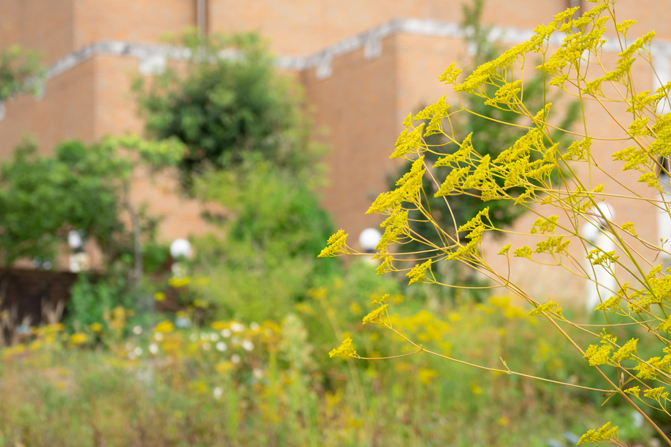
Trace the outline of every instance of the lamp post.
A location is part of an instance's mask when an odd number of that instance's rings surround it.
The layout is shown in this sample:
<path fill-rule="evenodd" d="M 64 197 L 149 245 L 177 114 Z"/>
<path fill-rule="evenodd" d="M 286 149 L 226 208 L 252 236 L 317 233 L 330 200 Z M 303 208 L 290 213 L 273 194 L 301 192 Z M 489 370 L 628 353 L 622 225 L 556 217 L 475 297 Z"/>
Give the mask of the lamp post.
<path fill-rule="evenodd" d="M 171 243 L 170 248 L 170 252 L 173 262 L 171 268 L 173 276 L 179 278 L 187 276 L 186 268 L 182 261 L 183 260 L 191 257 L 192 253 L 192 247 L 189 241 L 182 238 L 178 238 Z"/>
<path fill-rule="evenodd" d="M 78 272 L 89 269 L 89 257 L 85 251 L 86 239 L 86 232 L 82 230 L 73 230 L 68 233 L 67 241 L 72 253 L 69 258 L 69 268 L 71 272 Z"/>
<path fill-rule="evenodd" d="M 363 258 L 369 263 L 372 264 L 377 264 L 373 258 L 373 254 L 375 253 L 375 248 L 381 239 L 381 233 L 377 229 L 373 228 L 367 228 L 360 233 L 359 239 L 359 243 L 363 251 L 369 255 Z"/>

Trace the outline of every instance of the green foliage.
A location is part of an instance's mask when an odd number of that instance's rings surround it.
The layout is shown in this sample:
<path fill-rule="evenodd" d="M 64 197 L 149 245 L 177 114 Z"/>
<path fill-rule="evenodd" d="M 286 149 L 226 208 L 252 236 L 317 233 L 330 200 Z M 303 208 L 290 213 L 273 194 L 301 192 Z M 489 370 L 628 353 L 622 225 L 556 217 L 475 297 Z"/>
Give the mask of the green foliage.
<path fill-rule="evenodd" d="M 461 116 L 452 117 L 456 138 L 460 141 L 470 134 L 473 147 L 483 156 L 489 155 L 493 161 L 502 152 L 511 146 L 527 132 L 524 128 L 515 127 L 515 124 L 522 124 L 524 117 L 513 111 L 486 104 L 474 95 L 463 95 L 464 106 L 471 112 Z M 489 207 L 489 217 L 495 226 L 502 227 L 509 226 L 526 211 L 523 207 L 512 207 L 509 202 L 504 200 L 494 200 L 484 203 L 480 198 L 468 194 L 446 197 L 434 197 L 440 187 L 427 175 L 423 180 L 423 188 L 426 194 L 426 204 L 436 224 L 444 230 L 452 234 L 456 232 L 455 224 L 467 221 L 486 207 Z M 461 25 L 467 45 L 473 50 L 473 68 L 497 57 L 502 51 L 501 47 L 492 37 L 491 27 L 483 25 L 481 17 L 486 0 L 473 0 L 471 4 L 462 5 L 464 20 Z M 525 82 L 524 103 L 528 110 L 539 110 L 546 102 L 543 74 L 535 74 L 532 78 Z M 414 220 L 410 227 L 426 240 L 442 245 L 444 237 L 436 228 L 434 224 L 423 217 L 419 211 L 410 211 L 409 218 Z M 563 129 L 568 129 L 579 117 L 579 103 L 574 101 L 569 103 L 558 126 Z M 402 252 L 413 252 L 424 249 L 424 242 L 411 241 L 398 247 Z M 443 145 L 448 140 L 442 135 L 436 134 L 425 137 L 426 145 Z M 456 280 L 468 278 L 464 283 L 474 285 L 479 282 L 461 268 L 457 275 Z M 427 151 L 424 155 L 426 163 L 432 165 L 441 157 L 436 153 Z M 562 143 L 570 139 L 566 135 L 558 131 L 552 132 L 553 141 Z M 452 263 L 443 275 L 460 268 Z M 488 86 L 487 90 L 493 97 L 496 90 L 495 86 Z M 411 161 L 401 168 L 401 174 L 408 171 Z M 503 186 L 503 179 L 497 181 Z M 445 206 L 447 198 L 449 209 Z M 394 177 L 392 185 L 397 181 Z"/>
<path fill-rule="evenodd" d="M 141 112 L 146 119 L 147 133 L 158 139 L 176 137 L 186 145 L 187 151 L 179 165 L 186 176 L 187 184 L 191 174 L 210 164 L 217 169 L 240 165 L 248 153 L 256 153 L 280 167 L 296 172 L 312 167 L 320 151 L 309 139 L 309 123 L 300 109 L 300 94 L 296 86 L 277 74 L 265 43 L 255 34 L 244 34 L 229 36 L 210 36 L 201 39 L 194 33 L 186 33 L 178 43 L 187 49 L 189 55 L 186 61 L 179 61 L 149 82 L 139 78 L 134 86 Z"/>
<path fill-rule="evenodd" d="M 320 206 L 315 195 L 301 180 L 265 161 L 248 159 L 239 169 L 224 171 L 212 171 L 198 180 L 196 187 L 198 196 L 222 205 L 227 211 L 226 217 L 216 220 L 225 236 L 210 235 L 195 241 L 197 259 L 194 272 L 211 278 L 211 282 L 202 288 L 206 299 L 219 306 L 225 316 L 261 320 L 271 317 L 279 318 L 291 310 L 293 305 L 313 283 L 318 276 L 329 275 L 338 269 L 337 262 L 327 263 L 316 262 L 315 255 L 319 250 L 322 241 L 333 229 L 330 218 Z"/>
<path fill-rule="evenodd" d="M 173 445 L 239 446 L 280 445 L 289 447 L 450 446 L 546 447 L 550 439 L 565 447 L 576 443 L 562 442 L 565 431 L 578 434 L 609 419 L 620 428 L 621 442 L 645 445 L 651 436 L 650 428 L 637 422 L 626 407 L 617 405 L 603 413 L 587 392 L 501 374 L 473 370 L 466 366 L 418 354 L 384 362 L 322 361 L 326 357 L 315 335 L 335 341 L 341 334 L 328 317 L 345 313 L 355 320 L 370 309 L 376 287 L 387 286 L 385 278 L 366 279 L 372 266 L 358 265 L 340 284 L 336 281 L 310 293 L 306 300 L 312 310 L 301 307 L 281 320 L 249 325 L 236 321 L 218 321 L 209 326 L 181 332 L 164 323 L 139 335 L 116 339 L 113 331 L 91 332 L 85 327 L 83 337 L 62 339 L 57 327 L 41 327 L 26 345 L 0 350 L 0 396 L 0 437 L 6 445 L 55 446 L 134 445 L 140 438 L 146 447 Z M 499 299 L 479 305 L 445 306 L 430 312 L 422 309 L 423 303 L 396 295 L 389 300 L 395 310 L 394 325 L 408 335 L 422 337 L 427 348 L 446 343 L 445 352 L 499 368 L 499 356 L 514 357 L 511 366 L 533 374 L 552 374 L 558 379 L 569 380 L 574 373 L 595 381 L 577 353 L 557 348 L 559 333 L 548 333 L 511 300 Z M 403 355 L 405 342 L 370 325 L 356 327 L 351 335 L 360 355 Z M 104 340 L 111 349 L 86 349 L 94 344 L 93 340 Z M 351 298 L 363 308 L 348 305 Z"/>
<path fill-rule="evenodd" d="M 131 167 L 130 163 L 115 156 L 113 148 L 103 145 L 85 145 L 77 141 L 64 142 L 56 146 L 54 157 L 38 156 L 36 144 L 29 140 L 24 140 L 9 160 L 4 162 L 0 171 L 0 207 L 3 211 L 0 217 L 0 257 L 5 266 L 10 266 L 20 257 L 37 257 L 48 258 L 54 255 L 58 243 L 63 241 L 68 230 L 84 230 L 89 237 L 94 238 L 104 252 L 114 259 L 120 256 L 128 242 L 124 236 L 125 230 L 120 218 L 121 207 L 120 198 L 123 179 L 128 177 Z"/>
<path fill-rule="evenodd" d="M 0 49 L 0 102 L 16 94 L 24 93 L 37 88 L 38 84 L 38 78 L 42 69 L 39 62 L 40 56 L 36 51 L 22 49 L 20 46 L 16 45 L 6 49 Z"/>
<path fill-rule="evenodd" d="M 136 307 L 132 294 L 128 293 L 122 278 L 114 277 L 92 279 L 89 275 L 80 274 L 77 281 L 70 290 L 71 295 L 67 306 L 66 323 L 69 329 L 74 332 L 81 332 L 86 330 L 94 323 L 103 324 L 106 316 L 115 308 L 120 306 L 126 309 L 132 309 Z"/>

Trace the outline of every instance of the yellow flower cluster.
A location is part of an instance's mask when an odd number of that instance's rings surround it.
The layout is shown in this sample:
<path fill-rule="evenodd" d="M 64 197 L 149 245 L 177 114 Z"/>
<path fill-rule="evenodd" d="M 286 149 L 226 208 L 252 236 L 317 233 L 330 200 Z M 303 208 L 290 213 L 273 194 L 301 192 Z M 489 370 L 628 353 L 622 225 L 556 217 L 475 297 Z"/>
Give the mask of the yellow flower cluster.
<path fill-rule="evenodd" d="M 550 312 L 561 313 L 561 309 L 556 302 L 549 301 L 545 303 L 538 306 L 528 314 L 533 316 L 537 315 L 541 315 L 543 312 L 552 313 Z"/>
<path fill-rule="evenodd" d="M 597 443 L 603 441 L 619 441 L 618 430 L 617 426 L 611 428 L 611 422 L 609 422 L 597 430 L 593 429 L 582 435 L 577 444 L 578 445 L 593 443 Z"/>
<path fill-rule="evenodd" d="M 339 347 L 334 349 L 329 352 L 329 358 L 338 357 L 345 359 L 350 357 L 354 358 L 358 357 L 358 356 L 354 348 L 353 343 L 351 338 L 346 338 Z"/>
<path fill-rule="evenodd" d="M 615 255 L 615 251 L 610 251 L 606 252 L 598 248 L 592 250 L 587 254 L 586 259 L 588 259 L 592 265 L 607 266 L 611 266 L 615 264 L 619 258 L 619 256 Z"/>
<path fill-rule="evenodd" d="M 393 191 L 387 192 L 380 194 L 365 214 L 390 214 L 398 210 L 401 203 L 405 201 L 410 202 L 415 202 L 422 187 L 422 179 L 425 172 L 423 168 L 424 157 L 422 156 L 412 163 L 410 172 L 406 173 L 402 178 L 397 181 L 396 185 L 398 188 Z"/>
<path fill-rule="evenodd" d="M 385 314 L 385 311 L 388 305 L 389 304 L 385 304 L 375 309 L 363 318 L 363 324 L 377 323 L 381 321 L 381 320 Z"/>
<path fill-rule="evenodd" d="M 448 255 L 448 260 L 459 259 L 467 257 L 476 253 L 476 249 L 482 238 L 487 228 L 483 220 L 483 216 L 489 220 L 489 208 L 486 207 L 467 223 L 458 228 L 458 232 L 471 231 L 465 237 L 471 240 L 465 245 L 459 245 L 459 248 Z"/>
<path fill-rule="evenodd" d="M 612 358 L 613 362 L 618 363 L 624 360 L 632 358 L 632 355 L 636 354 L 636 351 L 638 339 L 631 339 L 616 352 L 614 353 Z"/>
<path fill-rule="evenodd" d="M 427 269 L 430 273 L 432 260 L 430 259 L 422 264 L 418 264 L 409 271 L 406 276 L 410 277 L 409 285 L 419 282 L 423 282 L 427 277 Z"/>
<path fill-rule="evenodd" d="M 443 95 L 436 103 L 429 106 L 414 116 L 414 120 L 423 120 L 428 119 L 430 121 L 423 136 L 428 136 L 440 133 L 442 132 L 442 119 L 446 117 L 451 106 L 446 104 L 446 95 Z M 392 158 L 396 158 L 393 155 Z"/>
<path fill-rule="evenodd" d="M 564 160 L 575 161 L 588 161 L 588 156 L 591 144 L 591 137 L 586 137 L 585 139 L 578 141 L 573 142 L 569 147 L 564 155 Z"/>
<path fill-rule="evenodd" d="M 329 238 L 327 242 L 328 246 L 321 251 L 318 257 L 333 257 L 341 253 L 348 253 L 346 246 L 346 240 L 348 236 L 341 228 L 340 230 Z"/>
<path fill-rule="evenodd" d="M 564 236 L 554 237 L 552 236 L 547 239 L 537 243 L 535 251 L 536 253 L 559 254 L 564 254 L 568 256 L 568 246 L 571 240 L 569 239 L 564 240 Z"/>
<path fill-rule="evenodd" d="M 557 222 L 559 217 L 555 215 L 553 215 L 546 217 L 540 217 L 536 219 L 530 231 L 530 234 L 543 233 L 541 234 L 550 233 L 554 234 L 554 231 L 557 225 Z"/>
<path fill-rule="evenodd" d="M 400 135 L 395 144 L 395 150 L 389 158 L 401 158 L 405 156 L 409 153 L 414 152 L 418 147 L 422 145 L 422 136 L 424 124 L 422 122 L 418 127 L 411 130 L 406 128 Z"/>
<path fill-rule="evenodd" d="M 458 76 L 463 70 L 455 68 L 456 63 L 452 62 L 446 69 L 443 74 L 439 76 L 439 80 L 447 84 L 455 84 Z"/>

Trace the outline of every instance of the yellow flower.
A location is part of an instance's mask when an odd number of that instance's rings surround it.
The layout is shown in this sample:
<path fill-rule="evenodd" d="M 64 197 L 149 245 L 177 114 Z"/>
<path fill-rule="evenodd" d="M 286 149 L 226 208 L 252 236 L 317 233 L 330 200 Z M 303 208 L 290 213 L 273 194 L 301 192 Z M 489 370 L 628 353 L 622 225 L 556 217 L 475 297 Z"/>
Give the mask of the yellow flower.
<path fill-rule="evenodd" d="M 83 333 L 74 333 L 70 338 L 70 342 L 74 345 L 78 345 L 86 343 L 88 339 L 87 335 Z"/>
<path fill-rule="evenodd" d="M 632 354 L 635 354 L 636 352 L 637 343 L 638 339 L 631 339 L 614 354 L 613 355 L 612 359 L 615 363 L 626 359 L 631 358 Z"/>
<path fill-rule="evenodd" d="M 351 338 L 346 338 L 338 348 L 336 348 L 329 352 L 329 358 L 338 357 L 345 359 L 349 357 L 355 358 L 359 356 L 354 349 Z"/>
<path fill-rule="evenodd" d="M 483 389 L 478 385 L 475 383 L 471 383 L 470 386 L 471 390 L 473 394 L 479 395 L 483 393 Z"/>
<path fill-rule="evenodd" d="M 385 313 L 385 309 L 387 308 L 388 304 L 384 304 L 371 312 L 363 318 L 363 324 L 376 323 L 380 322 L 383 317 Z"/>
<path fill-rule="evenodd" d="M 103 327 L 101 323 L 100 323 L 97 322 L 90 325 L 89 328 L 92 332 L 101 332 L 103 329 Z"/>
<path fill-rule="evenodd" d="M 158 292 L 154 294 L 154 299 L 157 301 L 162 301 L 166 299 L 165 293 L 161 292 Z"/>
<path fill-rule="evenodd" d="M 560 313 L 562 309 L 558 307 L 557 303 L 550 301 L 549 301 L 545 303 L 540 305 L 534 309 L 528 314 L 531 315 L 540 315 L 544 312 L 554 312 Z"/>
<path fill-rule="evenodd" d="M 328 246 L 322 250 L 318 257 L 333 257 L 340 253 L 347 254 L 348 252 L 346 246 L 346 240 L 348 236 L 341 228 L 340 230 L 329 238 L 327 242 Z"/>
<path fill-rule="evenodd" d="M 232 370 L 234 368 L 234 364 L 232 362 L 228 361 L 223 361 L 216 364 L 215 369 L 217 372 L 222 373 Z"/>
<path fill-rule="evenodd" d="M 431 271 L 431 267 L 432 259 L 430 259 L 422 264 L 418 264 L 409 272 L 405 275 L 411 278 L 408 285 L 411 285 L 418 282 L 422 282 L 422 280 L 427 278 L 427 270 Z"/>
<path fill-rule="evenodd" d="M 418 378 L 421 383 L 425 384 L 429 384 L 434 378 L 438 377 L 438 373 L 436 370 L 430 369 L 421 369 L 418 373 Z"/>
<path fill-rule="evenodd" d="M 154 329 L 156 333 L 169 333 L 173 331 L 174 327 L 173 323 L 167 320 L 160 322 Z"/>
<path fill-rule="evenodd" d="M 174 288 L 178 288 L 183 287 L 187 285 L 191 282 L 191 278 L 189 277 L 185 277 L 177 278 L 179 277 L 174 277 L 169 279 L 169 285 Z"/>
<path fill-rule="evenodd" d="M 577 445 L 592 443 L 597 443 L 601 441 L 608 441 L 612 439 L 617 440 L 619 439 L 618 434 L 618 426 L 611 428 L 611 422 L 609 422 L 597 430 L 591 429 L 581 437 Z"/>

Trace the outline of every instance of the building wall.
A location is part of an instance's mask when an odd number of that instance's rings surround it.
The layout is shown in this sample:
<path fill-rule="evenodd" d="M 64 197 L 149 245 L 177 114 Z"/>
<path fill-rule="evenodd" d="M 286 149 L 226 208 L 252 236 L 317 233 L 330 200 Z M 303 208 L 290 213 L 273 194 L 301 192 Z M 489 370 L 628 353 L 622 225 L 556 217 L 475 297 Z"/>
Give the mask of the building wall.
<path fill-rule="evenodd" d="M 80 48 L 91 43 L 102 40 L 118 40 L 136 43 L 157 43 L 169 35 L 178 35 L 188 27 L 196 26 L 196 0 L 136 0 L 130 1 L 108 0 L 70 0 L 75 3 L 74 12 L 75 19 L 74 32 L 74 44 L 76 48 Z"/>
<path fill-rule="evenodd" d="M 378 225 L 380 220 L 377 216 L 363 214 L 378 194 L 387 188 L 386 175 L 392 171 L 392 165 L 389 159 L 389 149 L 396 141 L 397 89 L 397 38 L 393 36 L 382 40 L 383 56 L 370 60 L 365 60 L 362 48 L 332 61 L 333 75 L 325 79 L 318 79 L 314 68 L 305 71 L 303 79 L 309 103 L 315 105 L 315 121 L 317 126 L 327 129 L 326 141 L 331 150 L 325 161 L 328 167 L 328 186 L 324 193 L 323 203 L 332 214 L 339 225 L 356 235 L 366 227 Z"/>
<path fill-rule="evenodd" d="M 74 35 L 75 31 L 74 16 L 74 3 L 78 0 L 1 0 L 0 5 L 0 48 L 5 48 L 16 44 L 42 52 L 45 58 L 43 63 L 50 64 L 75 50 Z"/>
<path fill-rule="evenodd" d="M 90 143 L 95 139 L 95 123 L 94 112 L 96 105 L 96 82 L 95 59 L 88 59 L 74 68 L 51 79 L 46 83 L 44 98 L 38 99 L 30 95 L 23 95 L 7 101 L 4 119 L 0 120 L 0 160 L 8 157 L 24 134 L 30 134 L 36 137 L 42 152 L 50 152 L 55 144 L 62 140 L 77 138 Z"/>
<path fill-rule="evenodd" d="M 209 0 L 209 14 L 210 30 L 218 32 L 258 31 L 269 38 L 273 51 L 283 55 L 306 55 L 395 18 L 418 18 L 457 22 L 462 20 L 462 0 L 261 0 L 242 2 L 235 0 Z M 548 0 L 541 2 L 530 0 L 488 0 L 484 15 L 484 22 L 508 27 L 531 28 L 551 20 L 552 16 L 567 8 L 568 0 Z"/>

